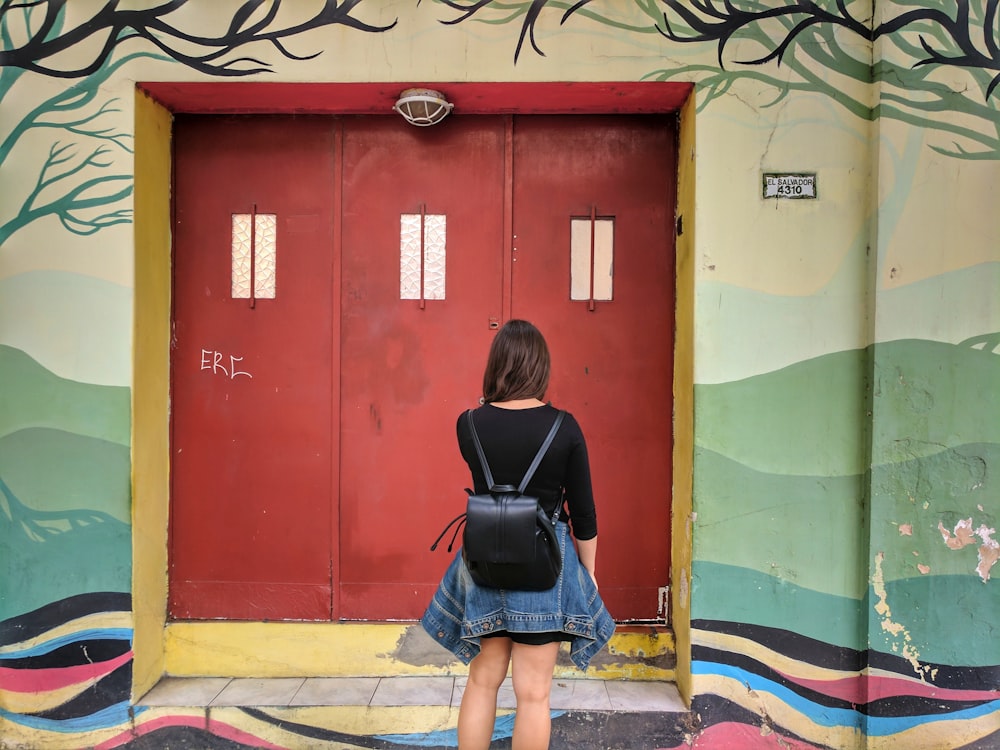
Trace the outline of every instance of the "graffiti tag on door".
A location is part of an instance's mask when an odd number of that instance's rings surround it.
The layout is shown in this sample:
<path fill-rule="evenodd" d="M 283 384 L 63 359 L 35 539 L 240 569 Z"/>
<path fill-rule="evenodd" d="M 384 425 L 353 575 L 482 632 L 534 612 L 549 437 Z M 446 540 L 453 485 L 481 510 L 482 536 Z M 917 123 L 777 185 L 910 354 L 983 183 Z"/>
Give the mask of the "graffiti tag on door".
<path fill-rule="evenodd" d="M 253 375 L 246 371 L 237 369 L 238 363 L 243 361 L 244 357 L 238 357 L 231 354 L 227 355 L 222 352 L 214 350 L 201 349 L 201 356 L 200 369 L 211 371 L 211 375 L 221 375 L 231 380 L 235 380 L 239 376 L 244 376 L 252 379 Z M 228 367 L 224 364 L 228 359 Z"/>

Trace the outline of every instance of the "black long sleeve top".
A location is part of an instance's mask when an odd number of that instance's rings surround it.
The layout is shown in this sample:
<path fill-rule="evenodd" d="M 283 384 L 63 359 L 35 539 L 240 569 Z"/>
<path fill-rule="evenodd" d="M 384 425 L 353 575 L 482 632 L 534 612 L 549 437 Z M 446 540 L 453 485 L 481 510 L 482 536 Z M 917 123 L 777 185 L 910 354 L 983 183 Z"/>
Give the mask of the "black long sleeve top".
<path fill-rule="evenodd" d="M 566 504 L 560 513 L 560 518 L 569 522 L 575 537 L 581 541 L 597 537 L 597 523 L 586 443 L 580 425 L 568 412 L 554 440 L 525 491 L 526 495 L 537 497 L 548 515 L 552 516 L 565 491 Z M 474 422 L 495 483 L 518 486 L 552 425 L 558 410 L 549 405 L 523 409 L 507 409 L 487 404 L 474 410 Z M 464 411 L 457 421 L 457 433 L 460 450 L 471 471 L 476 494 L 485 494 L 488 489 Z"/>

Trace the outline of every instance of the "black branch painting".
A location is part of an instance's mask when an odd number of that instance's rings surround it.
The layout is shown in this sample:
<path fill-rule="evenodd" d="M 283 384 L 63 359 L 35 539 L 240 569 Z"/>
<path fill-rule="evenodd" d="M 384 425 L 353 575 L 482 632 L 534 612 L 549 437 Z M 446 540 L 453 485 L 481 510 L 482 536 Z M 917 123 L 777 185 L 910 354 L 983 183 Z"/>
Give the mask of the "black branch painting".
<path fill-rule="evenodd" d="M 270 73 L 274 69 L 263 53 L 270 49 L 285 60 L 310 60 L 325 52 L 321 49 L 293 50 L 294 37 L 322 27 L 340 25 L 363 32 L 383 32 L 396 25 L 370 25 L 357 16 L 362 0 L 327 0 L 317 3 L 247 0 L 239 4 L 216 34 L 198 27 L 204 18 L 181 12 L 191 0 L 172 0 L 136 10 L 133 3 L 108 0 L 90 15 L 68 18 L 66 0 L 0 0 L 0 104 L 27 73 L 68 80 L 72 83 L 40 103 L 7 131 L 0 142 L 0 168 L 29 133 L 44 129 L 58 132 L 34 178 L 24 179 L 25 195 L 13 215 L 0 225 L 0 245 L 30 223 L 48 217 L 57 219 L 69 233 L 88 236 L 108 227 L 133 221 L 129 200 L 134 186 L 127 155 L 132 153 L 132 135 L 115 123 L 121 108 L 117 99 L 98 100 L 111 76 L 139 58 L 177 63 L 213 77 L 244 77 Z M 254 55 L 243 52 L 252 46 Z"/>
<path fill-rule="evenodd" d="M 571 3 L 564 0 L 436 0 L 453 14 L 441 22 L 452 25 L 476 20 L 491 24 L 520 24 L 514 55 L 515 65 L 528 43 L 537 55 L 543 55 L 537 32 L 546 13 L 561 26 L 582 18 L 626 34 L 659 35 L 677 45 L 714 45 L 716 64 L 676 64 L 649 72 L 644 78 L 655 80 L 696 80 L 700 91 L 699 109 L 728 92 L 737 81 L 750 77 L 773 89 L 772 106 L 794 91 L 822 92 L 855 115 L 869 120 L 884 116 L 950 136 L 951 146 L 930 146 L 941 154 L 964 159 L 1000 160 L 1000 0 L 899 0 L 887 5 L 892 13 L 875 22 L 871 0 L 801 0 L 780 3 L 755 0 L 632 0 L 631 6 L 583 0 Z M 876 106 L 848 94 L 843 87 L 826 80 L 822 73 L 847 77 L 863 84 L 882 82 L 881 98 Z M 944 69 L 962 69 L 970 83 L 946 84 L 935 73 Z M 884 41 L 886 53 L 874 65 L 865 50 L 878 39 Z"/>
<path fill-rule="evenodd" d="M 169 58 L 197 71 L 214 76 L 245 76 L 272 71 L 271 64 L 256 57 L 238 55 L 240 49 L 257 42 L 267 44 L 288 60 L 305 60 L 317 57 L 322 51 L 295 53 L 287 46 L 288 40 L 305 32 L 327 26 L 340 25 L 367 32 L 384 32 L 396 25 L 377 26 L 364 22 L 354 15 L 363 0 L 326 0 L 306 16 L 292 13 L 310 6 L 300 2 L 283 3 L 279 0 L 247 0 L 237 7 L 225 29 L 214 35 L 183 28 L 183 19 L 192 20 L 178 13 L 191 0 L 172 0 L 141 9 L 127 7 L 119 0 L 109 0 L 93 15 L 68 28 L 64 28 L 65 0 L 2 0 L 0 16 L 5 22 L 9 13 L 24 12 L 28 22 L 25 38 L 0 50 L 0 67 L 11 67 L 55 77 L 78 78 L 96 73 L 118 46 L 137 41 L 144 42 Z M 83 61 L 59 65 L 60 54 L 70 49 L 94 49 Z"/>

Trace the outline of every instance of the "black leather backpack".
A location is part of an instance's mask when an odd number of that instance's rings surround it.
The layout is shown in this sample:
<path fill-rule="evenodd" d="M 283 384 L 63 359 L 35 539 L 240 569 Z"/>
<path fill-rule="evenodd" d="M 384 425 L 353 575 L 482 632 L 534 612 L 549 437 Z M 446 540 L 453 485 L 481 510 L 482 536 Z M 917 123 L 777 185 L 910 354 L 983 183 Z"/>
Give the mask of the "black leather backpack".
<path fill-rule="evenodd" d="M 559 411 L 551 428 L 518 487 L 495 484 L 473 421 L 473 413 L 470 409 L 466 415 L 489 490 L 489 494 L 474 494 L 470 489 L 466 512 L 452 520 L 432 546 L 433 551 L 450 527 L 464 519 L 463 558 L 474 582 L 479 586 L 520 590 L 546 590 L 555 585 L 561 571 L 562 557 L 555 531 L 562 503 L 558 503 L 554 516 L 550 519 L 543 510 L 538 500 L 523 493 L 552 442 L 563 420 L 565 412 Z"/>

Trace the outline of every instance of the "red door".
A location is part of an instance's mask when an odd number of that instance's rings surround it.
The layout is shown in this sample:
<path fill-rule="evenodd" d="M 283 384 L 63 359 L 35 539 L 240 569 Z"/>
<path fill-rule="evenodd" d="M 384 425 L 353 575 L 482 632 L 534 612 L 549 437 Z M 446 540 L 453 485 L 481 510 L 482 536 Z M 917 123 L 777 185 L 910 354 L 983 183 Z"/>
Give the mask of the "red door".
<path fill-rule="evenodd" d="M 501 118 L 455 118 L 436 128 L 415 128 L 393 118 L 359 118 L 345 123 L 343 154 L 343 348 L 341 488 L 341 617 L 352 619 L 418 618 L 432 595 L 443 568 L 444 554 L 430 554 L 429 546 L 445 522 L 460 511 L 468 476 L 456 447 L 455 422 L 459 411 L 475 404 L 481 393 L 481 373 L 492 335 L 489 322 L 500 318 L 504 127 Z M 416 257 L 416 293 L 402 290 L 401 256 Z M 424 225 L 425 285 L 419 285 L 420 216 Z"/>
<path fill-rule="evenodd" d="M 334 457 L 338 401 L 332 397 L 336 380 L 332 294 L 333 245 L 332 132 L 328 118 L 177 118 L 175 127 L 174 324 L 172 347 L 172 485 L 169 613 L 173 618 L 288 619 L 329 619 L 331 615 L 331 563 L 336 546 Z M 234 223 L 261 227 L 254 251 L 272 251 L 276 258 L 234 270 Z M 274 282 L 273 298 L 249 294 L 249 279 L 263 288 Z"/>
<path fill-rule="evenodd" d="M 605 604 L 616 619 L 662 619 L 660 591 L 669 581 L 674 280 L 673 223 L 676 174 L 674 128 L 665 117 L 517 117 L 515 128 L 513 212 L 515 241 L 513 271 L 512 316 L 532 320 L 547 337 L 554 365 L 548 398 L 575 414 L 587 438 L 599 522 L 598 577 Z M 572 268 L 572 226 L 579 232 L 576 243 L 580 262 Z M 594 262 L 588 264 L 593 222 Z M 590 277 L 595 277 L 592 302 Z"/>
<path fill-rule="evenodd" d="M 461 511 L 468 474 L 455 445 L 455 420 L 462 409 L 477 405 L 485 357 L 496 326 L 510 316 L 529 318 L 545 332 L 555 358 L 551 400 L 578 415 L 590 445 L 601 530 L 599 569 L 602 592 L 617 619 L 654 619 L 668 578 L 672 343 L 674 131 L 669 120 L 641 117 L 497 117 L 453 117 L 432 128 L 415 128 L 390 117 L 279 121 L 280 138 L 265 124 L 226 130 L 178 125 L 177 342 L 174 358 L 174 469 L 171 578 L 171 616 L 258 619 L 408 619 L 420 616 L 448 560 L 427 547 L 445 522 Z M 277 294 L 272 300 L 223 299 L 214 291 L 230 277 L 229 216 L 256 202 L 259 213 L 277 215 Z M 229 356 L 228 347 L 254 379 L 211 374 L 187 364 L 205 349 Z M 297 493 L 281 491 L 293 465 Z M 290 154 L 277 144 L 295 142 Z"/>

